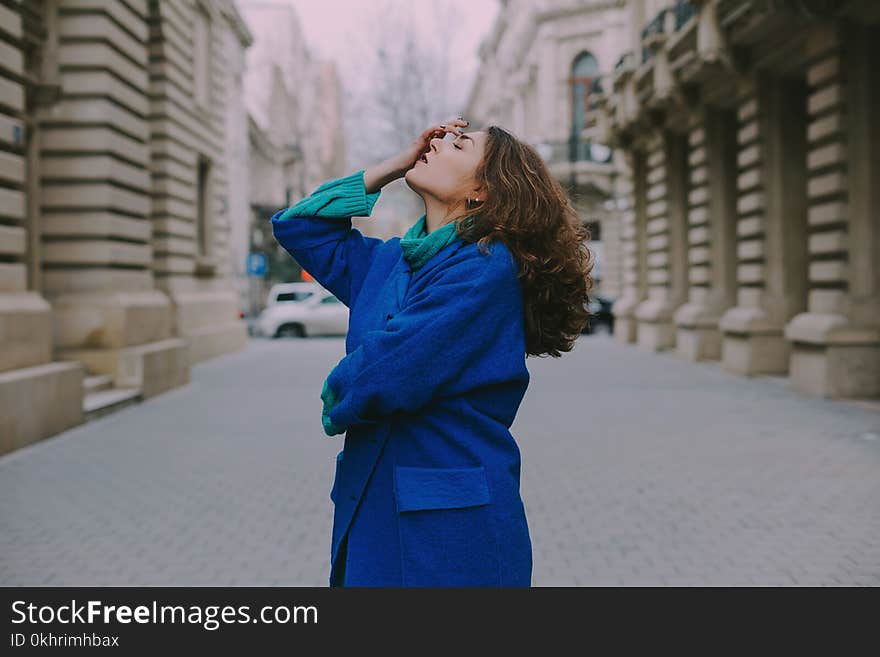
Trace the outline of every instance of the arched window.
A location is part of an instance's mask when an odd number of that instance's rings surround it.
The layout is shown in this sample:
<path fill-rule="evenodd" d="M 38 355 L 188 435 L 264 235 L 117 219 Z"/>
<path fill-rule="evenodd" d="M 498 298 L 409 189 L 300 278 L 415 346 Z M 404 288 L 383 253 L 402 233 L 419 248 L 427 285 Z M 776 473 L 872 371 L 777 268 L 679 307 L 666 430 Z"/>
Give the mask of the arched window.
<path fill-rule="evenodd" d="M 598 74 L 598 63 L 596 59 L 591 53 L 584 51 L 579 54 L 573 62 L 570 80 L 572 107 L 571 137 L 579 137 L 585 125 L 585 114 L 589 106 L 588 99 L 593 83 Z"/>

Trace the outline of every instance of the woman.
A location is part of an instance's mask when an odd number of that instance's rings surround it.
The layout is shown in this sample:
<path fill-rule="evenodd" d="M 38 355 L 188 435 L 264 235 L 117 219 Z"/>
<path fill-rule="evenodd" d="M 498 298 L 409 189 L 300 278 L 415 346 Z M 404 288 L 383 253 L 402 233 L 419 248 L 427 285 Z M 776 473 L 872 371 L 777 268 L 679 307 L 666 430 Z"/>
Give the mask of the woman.
<path fill-rule="evenodd" d="M 520 493 L 520 452 L 509 430 L 530 380 L 524 359 L 570 351 L 588 319 L 591 261 L 586 232 L 564 193 L 533 148 L 494 125 L 484 131 L 462 133 L 469 122 L 459 119 L 426 129 L 406 150 L 368 169 L 326 182 L 300 202 L 271 216 L 275 238 L 312 276 L 350 308 L 346 355 L 329 374 L 322 389 L 324 431 L 331 436 L 345 432 L 344 449 L 338 453 L 332 496 L 335 506 L 331 546 L 330 586 L 531 586 L 532 552 L 526 516 Z M 383 241 L 363 235 L 351 226 L 351 216 L 369 216 L 383 186 L 400 177 L 424 200 L 425 212 L 403 237 Z"/>

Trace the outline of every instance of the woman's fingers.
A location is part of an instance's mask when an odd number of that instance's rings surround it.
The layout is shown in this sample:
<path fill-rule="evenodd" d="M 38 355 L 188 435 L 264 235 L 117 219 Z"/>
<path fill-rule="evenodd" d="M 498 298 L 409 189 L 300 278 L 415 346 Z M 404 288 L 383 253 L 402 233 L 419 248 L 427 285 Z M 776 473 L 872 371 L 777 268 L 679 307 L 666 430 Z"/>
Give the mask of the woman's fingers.
<path fill-rule="evenodd" d="M 457 118 L 429 129 L 430 133 L 430 138 L 432 138 L 436 135 L 443 136 L 448 132 L 453 132 L 453 133 L 461 136 L 462 132 L 459 128 L 468 126 L 468 122 L 462 119 Z"/>
<path fill-rule="evenodd" d="M 433 126 L 428 128 L 422 135 L 423 141 L 423 152 L 430 150 L 430 143 L 432 139 L 437 138 L 443 139 L 448 132 L 461 136 L 462 132 L 459 128 L 468 126 L 469 122 L 460 118 L 457 118 L 446 123 Z"/>
<path fill-rule="evenodd" d="M 459 119 L 455 119 L 439 126 L 444 130 L 444 136 L 446 131 L 451 132 L 458 135 L 462 135 L 462 131 L 458 128 L 467 126 L 467 121 Z"/>

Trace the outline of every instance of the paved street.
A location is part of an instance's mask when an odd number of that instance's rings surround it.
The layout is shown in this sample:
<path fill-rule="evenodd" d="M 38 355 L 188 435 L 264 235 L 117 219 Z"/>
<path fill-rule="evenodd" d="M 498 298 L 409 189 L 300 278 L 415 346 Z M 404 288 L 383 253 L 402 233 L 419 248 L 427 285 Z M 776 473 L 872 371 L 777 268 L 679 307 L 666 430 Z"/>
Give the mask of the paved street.
<path fill-rule="evenodd" d="M 725 373 L 717 364 L 692 364 L 667 353 L 651 354 L 619 345 L 606 336 L 583 337 L 574 352 L 557 359 L 528 359 L 532 382 L 513 429 L 523 453 L 523 494 L 534 544 L 534 585 L 880 585 L 880 406 L 870 403 L 832 402 L 795 394 L 778 378 L 747 379 Z M 342 338 L 276 341 L 252 340 L 246 350 L 195 366 L 190 384 L 0 458 L 0 585 L 327 585 L 332 506 L 328 496 L 341 437 L 327 438 L 321 430 L 319 393 L 323 378 L 345 351 Z"/>

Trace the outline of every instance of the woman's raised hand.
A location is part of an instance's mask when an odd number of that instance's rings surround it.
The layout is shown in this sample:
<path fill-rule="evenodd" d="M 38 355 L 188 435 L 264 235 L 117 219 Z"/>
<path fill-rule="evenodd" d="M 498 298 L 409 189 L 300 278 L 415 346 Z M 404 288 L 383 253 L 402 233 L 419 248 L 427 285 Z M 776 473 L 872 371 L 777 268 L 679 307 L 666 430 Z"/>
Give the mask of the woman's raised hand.
<path fill-rule="evenodd" d="M 404 150 L 380 163 L 367 168 L 364 175 L 364 180 L 367 193 L 372 193 L 382 188 L 385 184 L 402 177 L 414 166 L 421 156 L 430 149 L 430 140 L 436 137 L 443 138 L 449 132 L 458 135 L 462 134 L 460 128 L 468 126 L 469 122 L 459 117 L 444 124 L 436 124 L 428 127 Z"/>
<path fill-rule="evenodd" d="M 466 127 L 469 122 L 459 117 L 444 124 L 434 125 L 428 127 L 418 136 L 413 141 L 410 146 L 400 153 L 398 158 L 404 173 L 414 166 L 422 155 L 430 150 L 430 140 L 436 137 L 443 139 L 448 132 L 458 135 L 462 134 L 461 128 Z"/>

